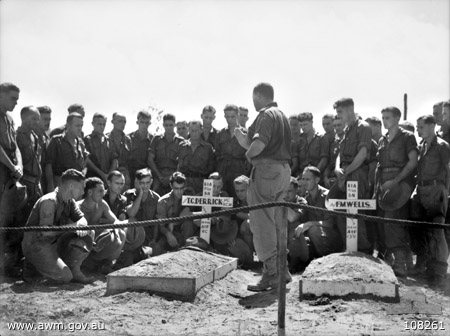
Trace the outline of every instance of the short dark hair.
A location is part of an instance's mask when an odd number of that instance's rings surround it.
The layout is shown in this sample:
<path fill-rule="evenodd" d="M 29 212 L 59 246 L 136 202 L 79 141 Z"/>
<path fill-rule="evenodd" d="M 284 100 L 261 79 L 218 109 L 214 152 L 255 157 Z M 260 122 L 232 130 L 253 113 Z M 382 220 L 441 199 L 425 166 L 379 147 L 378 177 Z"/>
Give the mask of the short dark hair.
<path fill-rule="evenodd" d="M 304 168 L 303 173 L 307 172 L 311 172 L 316 178 L 321 178 L 321 173 L 320 171 L 317 167 L 313 166 L 308 166 Z"/>
<path fill-rule="evenodd" d="M 406 130 L 411 132 L 412 133 L 416 132 L 415 131 L 415 128 L 413 124 L 409 121 L 405 120 L 399 123 L 399 126 Z"/>
<path fill-rule="evenodd" d="M 68 111 L 69 113 L 76 112 L 81 109 L 81 110 L 85 110 L 84 109 L 83 105 L 76 103 L 75 104 L 71 104 L 68 108 Z"/>
<path fill-rule="evenodd" d="M 333 104 L 333 108 L 336 109 L 339 107 L 343 107 L 354 106 L 354 102 L 352 98 L 345 97 L 340 99 Z"/>
<path fill-rule="evenodd" d="M 37 107 L 41 115 L 42 114 L 51 114 L 52 111 L 50 107 L 48 106 L 41 106 Z"/>
<path fill-rule="evenodd" d="M 114 112 L 112 116 L 112 120 L 113 120 L 119 117 L 124 117 L 126 120 L 126 115 L 122 113 L 118 112 Z"/>
<path fill-rule="evenodd" d="M 233 111 L 237 113 L 239 112 L 239 109 L 237 105 L 231 104 L 227 104 L 224 109 L 224 112 L 229 111 Z"/>
<path fill-rule="evenodd" d="M 94 121 L 95 119 L 100 118 L 104 119 L 106 120 L 107 118 L 104 114 L 100 113 L 94 113 L 93 118 L 92 120 Z"/>
<path fill-rule="evenodd" d="M 167 113 L 168 114 L 164 114 L 163 117 L 163 122 L 166 121 L 174 121 L 172 122 L 176 123 L 176 119 L 175 115 Z"/>
<path fill-rule="evenodd" d="M 291 119 L 299 121 L 299 114 L 293 114 L 289 116 L 288 119 Z"/>
<path fill-rule="evenodd" d="M 31 114 L 31 112 L 36 111 L 38 109 L 34 106 L 30 105 L 31 106 L 26 106 L 21 109 L 20 115 L 21 119 L 22 119 Z"/>
<path fill-rule="evenodd" d="M 181 184 L 185 184 L 186 182 L 186 177 L 183 173 L 176 171 L 171 176 L 169 181 L 172 186 L 173 184 L 174 183 Z"/>
<path fill-rule="evenodd" d="M 299 187 L 299 183 L 297 179 L 297 178 L 291 176 L 290 181 L 290 185 L 292 185 L 297 189 Z"/>
<path fill-rule="evenodd" d="M 135 175 L 136 179 L 141 180 L 147 177 L 151 177 L 152 179 L 152 174 L 151 170 L 147 168 L 143 168 L 136 171 Z"/>
<path fill-rule="evenodd" d="M 364 120 L 369 124 L 374 125 L 376 125 L 380 127 L 382 126 L 382 122 L 381 121 L 378 117 L 372 116 L 373 117 L 369 117 Z"/>
<path fill-rule="evenodd" d="M 433 109 L 438 108 L 442 108 L 443 106 L 444 101 L 439 101 L 441 102 L 438 102 L 433 105 Z"/>
<path fill-rule="evenodd" d="M 391 107 L 387 107 L 382 110 L 381 113 L 387 112 L 391 112 L 395 119 L 396 118 L 401 118 L 401 112 L 398 108 L 394 106 L 389 106 Z"/>
<path fill-rule="evenodd" d="M 88 191 L 97 187 L 97 185 L 104 185 L 102 180 L 100 178 L 96 177 L 90 177 L 85 180 L 85 185 L 84 192 L 86 196 L 88 192 Z"/>
<path fill-rule="evenodd" d="M 71 168 L 62 173 L 61 178 L 61 182 L 64 183 L 68 182 L 69 181 L 83 182 L 85 180 L 85 176 L 79 171 L 75 169 Z"/>
<path fill-rule="evenodd" d="M 434 116 L 432 115 L 423 115 L 418 118 L 417 121 L 422 121 L 426 124 L 436 124 L 436 120 Z"/>
<path fill-rule="evenodd" d="M 248 108 L 241 106 L 239 106 L 239 112 L 242 111 L 248 112 L 249 111 Z"/>
<path fill-rule="evenodd" d="M 446 100 L 448 101 L 444 101 L 442 105 L 442 107 L 450 107 L 450 100 Z"/>
<path fill-rule="evenodd" d="M 273 100 L 274 98 L 274 89 L 271 84 L 262 82 L 256 85 L 253 90 L 253 94 L 257 93 L 270 100 Z"/>
<path fill-rule="evenodd" d="M 210 112 L 214 114 L 216 113 L 216 112 L 215 108 L 211 105 L 206 105 L 202 110 L 202 114 L 206 112 Z"/>
<path fill-rule="evenodd" d="M 310 112 L 303 112 L 298 115 L 298 119 L 300 122 L 305 121 L 311 121 L 312 123 L 313 119 L 313 114 Z"/>
<path fill-rule="evenodd" d="M 334 114 L 330 113 L 326 113 L 328 114 L 324 114 L 322 118 L 322 120 L 325 119 L 329 119 L 334 120 Z"/>
<path fill-rule="evenodd" d="M 7 82 L 5 82 L 0 84 L 0 93 L 10 93 L 8 92 L 13 91 L 20 92 L 19 88 L 15 85 L 13 83 Z"/>
<path fill-rule="evenodd" d="M 121 172 L 117 170 L 112 170 L 114 171 L 109 172 L 107 176 L 107 180 L 111 182 L 113 177 L 123 177 L 124 179 L 124 175 Z"/>
<path fill-rule="evenodd" d="M 150 119 L 151 121 L 151 117 L 152 117 L 150 113 L 149 112 L 145 110 L 142 110 L 138 112 L 137 116 L 138 120 L 140 118 L 146 119 Z"/>
<path fill-rule="evenodd" d="M 333 121 L 336 120 L 342 120 L 342 117 L 340 115 L 336 113 L 334 116 Z"/>
<path fill-rule="evenodd" d="M 80 113 L 76 112 L 72 112 L 67 116 L 66 121 L 67 124 L 72 122 L 74 120 L 72 119 L 78 118 L 83 119 L 83 117 Z"/>

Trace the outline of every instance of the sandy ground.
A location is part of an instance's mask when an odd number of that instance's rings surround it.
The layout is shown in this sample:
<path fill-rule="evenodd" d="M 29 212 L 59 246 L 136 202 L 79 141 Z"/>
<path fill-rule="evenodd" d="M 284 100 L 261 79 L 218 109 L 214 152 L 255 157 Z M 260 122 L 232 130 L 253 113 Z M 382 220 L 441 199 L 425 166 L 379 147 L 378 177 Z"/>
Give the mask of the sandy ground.
<path fill-rule="evenodd" d="M 277 291 L 253 293 L 246 290 L 246 284 L 257 281 L 259 274 L 253 271 L 235 270 L 222 279 L 201 289 L 193 302 L 172 301 L 146 292 L 127 292 L 111 296 L 105 296 L 106 286 L 106 278 L 100 275 L 92 285 L 71 284 L 56 286 L 31 286 L 22 282 L 6 278 L 0 279 L 0 335 L 74 335 L 69 329 L 91 328 L 91 330 L 77 330 L 76 335 L 262 335 L 277 335 Z M 399 315 L 389 314 L 394 304 L 367 300 L 357 300 L 351 301 L 319 299 L 314 301 L 299 301 L 299 280 L 301 276 L 297 274 L 287 288 L 286 325 L 286 335 L 450 335 L 450 288 L 439 291 L 428 288 L 424 282 L 409 279 L 400 285 L 400 295 L 404 303 L 409 292 L 422 293 L 428 303 L 442 307 L 442 315 L 421 314 Z M 7 324 L 14 322 L 26 322 L 35 323 L 35 328 L 46 328 L 45 323 L 62 323 L 66 331 L 10 331 Z M 419 320 L 430 326 L 432 322 L 447 330 L 405 330 L 405 326 L 420 326 Z M 50 325 L 55 328 L 60 326 Z"/>

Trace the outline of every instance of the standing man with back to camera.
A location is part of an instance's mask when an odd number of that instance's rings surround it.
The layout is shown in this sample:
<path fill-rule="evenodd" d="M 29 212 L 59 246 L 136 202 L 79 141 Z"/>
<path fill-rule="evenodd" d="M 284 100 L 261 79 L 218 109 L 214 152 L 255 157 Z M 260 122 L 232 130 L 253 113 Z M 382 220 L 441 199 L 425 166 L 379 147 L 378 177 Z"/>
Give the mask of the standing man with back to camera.
<path fill-rule="evenodd" d="M 291 171 L 289 164 L 291 157 L 291 135 L 289 122 L 285 115 L 278 109 L 277 104 L 274 100 L 274 89 L 269 83 L 260 83 L 253 89 L 253 102 L 258 115 L 254 122 L 248 129 L 248 133 L 244 133 L 241 129 L 235 129 L 235 135 L 241 146 L 247 149 L 246 157 L 253 165 L 250 186 L 248 190 L 248 201 L 249 205 L 278 201 L 283 201 L 289 186 Z M 253 234 L 255 249 L 259 259 L 263 262 L 263 271 L 261 280 L 255 285 L 249 285 L 247 290 L 256 291 L 261 291 L 278 288 L 277 235 L 278 231 L 276 225 L 280 226 L 282 230 L 287 230 L 287 212 L 285 207 L 276 207 L 250 211 L 250 227 Z M 293 281 L 289 273 L 286 277 L 287 282 Z"/>

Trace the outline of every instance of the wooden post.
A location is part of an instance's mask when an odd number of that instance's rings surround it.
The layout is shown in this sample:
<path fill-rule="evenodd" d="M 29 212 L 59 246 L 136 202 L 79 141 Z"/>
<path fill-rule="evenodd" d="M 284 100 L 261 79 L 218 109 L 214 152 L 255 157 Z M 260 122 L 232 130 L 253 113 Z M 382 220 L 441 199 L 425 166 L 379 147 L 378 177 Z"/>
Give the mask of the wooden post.
<path fill-rule="evenodd" d="M 407 111 L 408 113 L 407 99 L 408 97 L 406 92 L 404 95 L 404 112 L 403 114 L 404 120 L 407 120 Z"/>
<path fill-rule="evenodd" d="M 347 199 L 344 200 L 340 199 L 330 199 L 326 204 L 326 208 L 335 210 L 339 209 L 343 209 L 347 210 L 347 213 L 358 213 L 358 210 L 372 210 L 376 209 L 376 200 L 372 199 L 358 199 L 358 181 L 347 181 Z M 357 246 L 358 230 L 358 220 L 355 218 L 351 218 L 347 217 L 346 238 L 346 252 L 352 252 L 357 251 L 358 245 Z"/>
<path fill-rule="evenodd" d="M 285 321 L 286 299 L 286 290 L 287 258 L 287 207 L 278 207 L 274 209 L 276 215 L 278 211 L 282 216 L 275 215 L 275 220 L 280 219 L 276 224 L 277 243 L 278 259 L 278 271 L 279 275 L 278 294 L 278 336 L 285 336 Z"/>

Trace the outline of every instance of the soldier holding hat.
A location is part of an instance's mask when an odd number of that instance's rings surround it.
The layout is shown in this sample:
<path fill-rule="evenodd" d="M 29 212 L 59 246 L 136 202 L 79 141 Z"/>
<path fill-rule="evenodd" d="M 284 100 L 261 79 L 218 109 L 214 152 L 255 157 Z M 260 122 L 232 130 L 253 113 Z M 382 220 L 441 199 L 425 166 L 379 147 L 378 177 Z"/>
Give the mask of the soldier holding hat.
<path fill-rule="evenodd" d="M 389 131 L 380 139 L 377 156 L 378 162 L 376 173 L 376 193 L 378 204 L 378 216 L 386 218 L 401 219 L 407 219 L 409 212 L 409 205 L 408 201 L 412 193 L 414 182 L 414 173 L 417 166 L 418 158 L 418 150 L 416 141 L 413 134 L 399 127 L 399 123 L 401 116 L 400 110 L 396 107 L 387 107 L 381 111 L 382 115 L 383 127 Z M 411 258 L 408 233 L 404 225 L 385 223 L 378 223 L 380 238 L 378 250 L 384 257 L 388 253 L 393 253 L 395 259 L 393 266 L 394 273 L 398 276 L 406 276 L 407 270 L 407 259 Z M 409 265 L 413 262 L 409 259 Z"/>
<path fill-rule="evenodd" d="M 448 143 L 436 136 L 435 130 L 436 122 L 435 118 L 429 114 L 421 117 L 417 120 L 417 128 L 419 136 L 424 140 L 419 149 L 419 156 L 416 193 L 413 197 L 423 209 L 425 213 L 426 220 L 438 223 L 444 223 L 447 211 L 448 203 L 449 173 L 449 168 L 450 148 Z M 426 228 L 425 232 L 427 238 L 429 259 L 427 265 L 427 273 L 431 281 L 438 284 L 445 279 L 447 271 L 448 248 L 443 228 Z M 418 255 L 418 260 L 422 257 Z"/>

